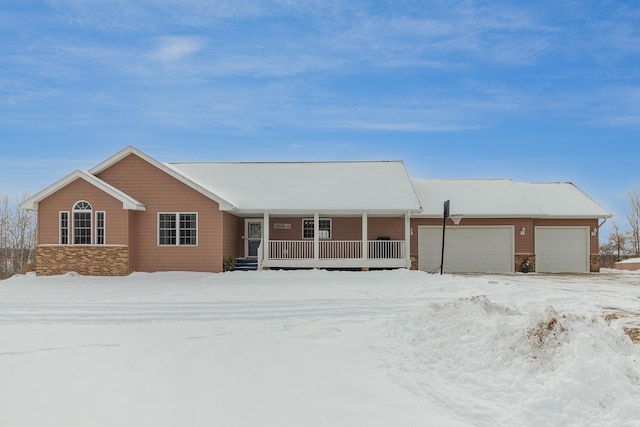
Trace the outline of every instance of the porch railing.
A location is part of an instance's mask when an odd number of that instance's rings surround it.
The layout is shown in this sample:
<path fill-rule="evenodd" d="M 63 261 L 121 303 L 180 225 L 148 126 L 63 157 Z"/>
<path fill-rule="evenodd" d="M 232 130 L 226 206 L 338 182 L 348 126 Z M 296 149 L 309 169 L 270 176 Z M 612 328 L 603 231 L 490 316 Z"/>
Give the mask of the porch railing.
<path fill-rule="evenodd" d="M 269 246 L 269 259 L 274 260 L 289 260 L 312 259 L 315 257 L 314 250 L 314 242 L 307 240 L 272 240 L 268 242 Z M 363 242 L 359 240 L 342 241 L 338 240 L 324 240 L 319 242 L 319 259 L 363 259 Z M 375 240 L 367 242 L 368 255 L 367 258 L 372 259 L 404 259 L 406 251 L 405 246 L 405 241 L 401 240 Z"/>

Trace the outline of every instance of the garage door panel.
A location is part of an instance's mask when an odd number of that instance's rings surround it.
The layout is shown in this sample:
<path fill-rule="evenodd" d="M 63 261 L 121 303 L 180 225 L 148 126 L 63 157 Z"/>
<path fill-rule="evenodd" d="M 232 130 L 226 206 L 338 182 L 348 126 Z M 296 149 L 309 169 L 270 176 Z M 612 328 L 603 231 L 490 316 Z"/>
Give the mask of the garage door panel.
<path fill-rule="evenodd" d="M 536 271 L 550 273 L 585 273 L 589 272 L 589 227 L 535 227 L 535 234 Z"/>
<path fill-rule="evenodd" d="M 446 236 L 444 272 L 513 272 L 513 227 L 446 227 Z M 439 266 L 440 262 L 442 235 L 442 227 L 419 227 L 419 269 L 426 271 L 431 271 Z"/>

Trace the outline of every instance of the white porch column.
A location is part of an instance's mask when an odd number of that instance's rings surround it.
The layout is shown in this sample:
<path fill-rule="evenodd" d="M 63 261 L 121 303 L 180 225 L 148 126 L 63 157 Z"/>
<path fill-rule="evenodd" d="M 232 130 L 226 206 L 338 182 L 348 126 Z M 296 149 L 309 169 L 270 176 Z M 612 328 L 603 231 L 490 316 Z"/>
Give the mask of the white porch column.
<path fill-rule="evenodd" d="M 411 267 L 411 232 L 410 211 L 405 214 L 405 256 L 406 266 L 409 270 Z"/>
<path fill-rule="evenodd" d="M 315 212 L 317 213 L 314 213 L 314 259 L 318 261 L 320 253 L 320 247 L 319 226 L 319 213 Z"/>
<path fill-rule="evenodd" d="M 368 249 L 368 214 L 363 212 L 362 217 L 362 258 L 366 260 L 367 259 L 369 258 Z"/>
<path fill-rule="evenodd" d="M 263 259 L 269 259 L 270 257 L 269 244 L 270 218 L 268 213 L 264 213 L 263 226 Z"/>

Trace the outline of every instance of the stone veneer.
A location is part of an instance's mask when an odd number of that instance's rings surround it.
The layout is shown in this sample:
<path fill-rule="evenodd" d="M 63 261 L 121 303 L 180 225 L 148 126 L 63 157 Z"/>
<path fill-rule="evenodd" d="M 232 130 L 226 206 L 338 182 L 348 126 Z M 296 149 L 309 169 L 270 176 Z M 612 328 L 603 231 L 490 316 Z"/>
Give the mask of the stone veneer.
<path fill-rule="evenodd" d="M 129 246 L 110 246 L 96 245 L 92 246 L 78 245 L 41 245 L 36 247 L 36 274 L 45 276 L 65 274 L 69 272 L 76 272 L 81 275 L 98 276 L 123 276 L 129 274 Z"/>
<path fill-rule="evenodd" d="M 591 254 L 590 257 L 590 272 L 592 273 L 596 273 L 600 272 L 601 264 L 601 258 L 599 254 Z"/>

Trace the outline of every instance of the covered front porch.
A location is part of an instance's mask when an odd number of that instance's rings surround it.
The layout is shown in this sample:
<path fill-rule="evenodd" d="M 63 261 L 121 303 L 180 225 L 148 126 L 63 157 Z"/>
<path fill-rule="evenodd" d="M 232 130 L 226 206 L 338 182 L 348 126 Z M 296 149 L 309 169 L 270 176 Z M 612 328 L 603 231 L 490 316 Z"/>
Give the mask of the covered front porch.
<path fill-rule="evenodd" d="M 261 219 L 260 241 L 255 239 L 257 229 L 253 230 L 254 239 L 251 243 L 252 231 L 248 225 L 246 229 L 248 256 L 256 256 L 260 269 L 275 268 L 410 268 L 411 264 L 409 253 L 410 231 L 410 213 L 404 213 L 403 216 L 362 213 L 357 216 L 344 214 L 338 215 L 315 212 L 307 216 L 287 216 L 265 213 Z M 255 253 L 251 253 L 251 244 L 255 247 Z M 250 218 L 246 224 L 252 224 Z"/>

